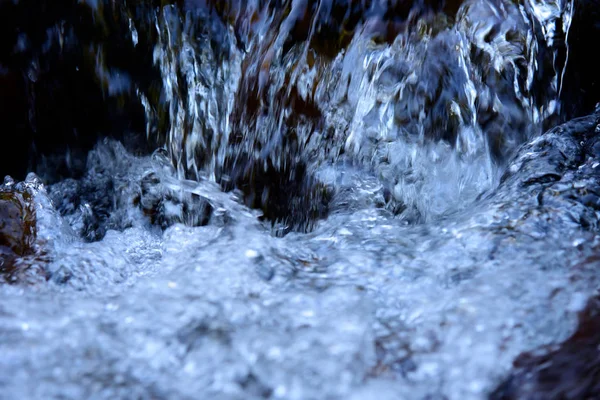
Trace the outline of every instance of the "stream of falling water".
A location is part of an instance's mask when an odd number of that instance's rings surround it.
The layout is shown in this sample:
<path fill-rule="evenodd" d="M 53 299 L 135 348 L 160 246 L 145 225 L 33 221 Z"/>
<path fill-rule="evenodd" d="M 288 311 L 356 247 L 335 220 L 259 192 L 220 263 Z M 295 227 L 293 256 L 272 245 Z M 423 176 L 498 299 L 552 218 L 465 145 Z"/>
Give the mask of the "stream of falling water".
<path fill-rule="evenodd" d="M 572 3 L 536 2 L 468 1 L 452 14 L 416 6 L 396 21 L 386 20 L 385 2 L 358 6 L 346 5 L 345 15 L 334 7 L 345 7 L 330 1 L 317 2 L 295 1 L 277 8 L 252 2 L 235 4 L 235 11 L 223 6 L 225 17 L 233 21 L 229 26 L 208 21 L 215 15 L 193 8 L 182 14 L 176 7 L 165 7 L 156 14 L 156 28 L 160 36 L 153 55 L 163 77 L 170 128 L 166 145 L 181 177 L 207 177 L 212 180 L 234 179 L 268 163 L 280 172 L 305 163 L 311 175 L 341 162 L 359 166 L 379 179 L 392 196 L 391 208 L 402 209 L 409 220 L 426 221 L 458 208 L 496 184 L 508 157 L 526 140 L 541 133 L 545 122 L 559 111 L 557 99 L 563 65 L 557 65 L 557 25 L 563 20 L 562 32 L 568 32 Z M 341 29 L 348 39 L 327 31 L 327 23 L 341 15 Z M 361 13 L 360 22 L 350 26 L 354 13 Z M 539 65 L 554 72 L 538 75 Z M 536 27 L 541 25 L 541 33 L 536 37 Z M 544 95 L 536 96 L 542 86 Z"/>
<path fill-rule="evenodd" d="M 432 2 L 302 0 L 186 1 L 149 9 L 144 17 L 155 33 L 153 60 L 163 80 L 159 97 L 140 88 L 136 91 L 146 111 L 148 137 L 164 138 L 165 146 L 147 157 L 130 154 L 120 143 L 106 139 L 89 154 L 85 176 L 45 186 L 33 173 L 25 182 L 4 181 L 0 194 L 17 192 L 36 200 L 36 253 L 19 258 L 17 271 L 2 279 L 16 284 L 0 284 L 0 399 L 126 399 L 484 399 L 504 380 L 518 354 L 569 338 L 586 301 L 597 291 L 599 276 L 591 261 L 600 248 L 597 168 L 600 164 L 597 114 L 544 132 L 560 119 L 559 95 L 569 51 L 565 44 L 575 4 L 571 1 L 537 1 L 469 0 L 441 5 Z M 127 19 L 133 44 L 137 46 L 143 32 L 133 12 Z"/>

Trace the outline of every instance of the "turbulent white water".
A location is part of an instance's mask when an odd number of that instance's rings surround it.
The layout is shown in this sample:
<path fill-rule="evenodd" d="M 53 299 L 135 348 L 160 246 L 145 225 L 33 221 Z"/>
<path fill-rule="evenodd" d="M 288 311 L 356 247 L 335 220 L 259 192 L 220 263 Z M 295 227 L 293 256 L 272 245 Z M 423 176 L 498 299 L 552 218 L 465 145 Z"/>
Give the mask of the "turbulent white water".
<path fill-rule="evenodd" d="M 307 2 L 293 1 L 289 13 L 281 18 L 248 3 L 254 26 L 202 26 L 208 16 L 167 6 L 157 10 L 154 60 L 161 73 L 169 127 L 166 148 L 150 157 L 133 157 L 118 143 L 106 140 L 89 155 L 86 176 L 46 187 L 32 177 L 25 184 L 35 195 L 38 243 L 43 253 L 23 258 L 28 268 L 14 285 L 0 283 L 0 398 L 139 399 L 483 399 L 498 385 L 519 353 L 567 338 L 575 330 L 576 314 L 598 287 L 598 275 L 588 258 L 600 248 L 598 208 L 581 199 L 598 187 L 599 154 L 589 133 L 599 129 L 596 117 L 540 135 L 544 121 L 556 113 L 562 67 L 554 69 L 544 99 L 532 96 L 543 41 L 550 47 L 558 17 L 571 13 L 573 4 L 485 1 L 464 2 L 453 20 L 409 26 L 389 43 L 375 40 L 376 20 L 366 20 L 341 52 L 330 59 L 316 55 L 306 40 L 287 48 L 286 36 Z M 308 233 L 293 232 L 278 238 L 269 222 L 259 220 L 261 212 L 244 206 L 241 191 L 224 192 L 219 185 L 228 157 L 236 161 L 247 157 L 280 167 L 303 162 L 319 182 L 334 189 L 327 216 Z M 159 111 L 144 97 L 151 135 Z M 534 24 L 541 24 L 545 37 L 536 37 Z M 222 48 L 210 41 L 218 32 Z"/>
<path fill-rule="evenodd" d="M 570 205 L 531 208 L 536 199 L 510 188 L 523 178 L 518 174 L 515 183 L 508 179 L 498 194 L 473 206 L 469 213 L 419 226 L 408 226 L 384 210 L 364 205 L 374 197 L 377 184 L 351 184 L 345 201 L 361 207 L 342 207 L 309 234 L 290 234 L 283 238 L 273 237 L 254 215 L 208 181 L 182 184 L 181 190 L 203 194 L 222 216 L 206 226 L 193 228 L 177 224 L 163 232 L 150 229 L 147 219 L 130 214 L 133 226 L 121 232 L 108 231 L 103 241 L 85 244 L 56 228 L 62 219 L 46 207 L 44 189 L 38 194 L 40 235 L 52 238 L 49 282 L 42 280 L 32 286 L 2 286 L 1 362 L 4 398 L 264 398 L 306 399 L 337 398 L 424 398 L 429 395 L 466 399 L 483 398 L 507 371 L 513 358 L 522 351 L 568 337 L 574 326 L 574 317 L 596 285 L 593 271 L 574 267 L 599 245 L 596 233 L 583 230 L 570 216 L 578 211 Z M 148 161 L 130 158 L 131 166 L 122 181 L 135 183 L 142 168 L 153 168 Z M 586 177 L 564 178 L 564 188 L 581 186 Z M 535 150 L 523 154 L 530 159 Z M 513 164 L 517 170 L 523 158 Z"/>

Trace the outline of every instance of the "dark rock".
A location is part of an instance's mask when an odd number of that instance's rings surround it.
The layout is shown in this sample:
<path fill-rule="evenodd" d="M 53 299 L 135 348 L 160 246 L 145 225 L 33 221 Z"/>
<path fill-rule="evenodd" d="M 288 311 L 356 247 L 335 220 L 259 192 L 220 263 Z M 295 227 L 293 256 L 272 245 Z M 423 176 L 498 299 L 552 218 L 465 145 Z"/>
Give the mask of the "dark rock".
<path fill-rule="evenodd" d="M 97 144 L 96 148 L 88 154 L 86 170 L 80 179 L 66 179 L 48 187 L 49 195 L 55 208 L 69 223 L 71 227 L 84 241 L 91 242 L 101 240 L 108 230 L 122 231 L 134 225 L 142 217 L 134 212 L 140 209 L 144 215 L 149 217 L 150 223 L 165 229 L 173 224 L 180 223 L 190 226 L 206 225 L 210 220 L 212 208 L 206 199 L 192 193 L 168 188 L 161 180 L 162 175 L 173 177 L 174 172 L 166 155 L 159 149 L 152 158 L 141 159 L 127 152 L 120 142 L 105 140 Z"/>
<path fill-rule="evenodd" d="M 163 185 L 160 179 L 156 173 L 150 172 L 142 178 L 140 186 L 141 190 L 140 195 L 137 201 L 144 214 L 150 218 L 151 223 L 159 226 L 163 229 L 178 223 L 184 224 L 188 226 L 203 226 L 209 223 L 212 212 L 212 207 L 207 200 L 196 194 L 184 192 L 183 190 L 178 191 L 169 189 Z"/>
<path fill-rule="evenodd" d="M 560 226 L 577 228 L 595 235 L 600 225 L 600 214 L 596 211 L 597 203 L 597 193 L 600 193 L 600 158 L 594 151 L 594 144 L 598 139 L 597 132 L 600 121 L 599 113 L 575 119 L 557 126 L 523 146 L 507 167 L 499 186 L 493 193 L 488 193 L 487 197 L 505 211 L 509 209 L 515 216 L 505 215 L 512 226 L 523 233 L 546 236 L 551 231 Z M 552 233 L 559 240 L 563 239 L 559 228 Z M 545 216 L 542 218 L 529 218 L 533 213 Z"/>
<path fill-rule="evenodd" d="M 521 187 L 528 187 L 536 184 L 543 185 L 562 180 L 568 171 L 574 171 L 585 162 L 587 157 L 591 156 L 593 161 L 594 154 L 589 151 L 596 139 L 596 129 L 600 121 L 600 113 L 575 119 L 552 129 L 522 147 L 516 157 L 509 165 L 501 180 L 501 185 L 517 185 Z"/>
<path fill-rule="evenodd" d="M 595 297 L 590 300 L 585 308 L 579 315 L 579 323 L 576 331 L 572 336 L 562 343 L 522 354 L 513 362 L 514 369 L 510 376 L 495 389 L 489 396 L 490 400 L 509 400 L 513 399 L 532 400 L 561 399 L 565 400 L 592 399 L 600 398 L 600 297 Z"/>
<path fill-rule="evenodd" d="M 112 228 L 122 230 L 129 226 L 128 221 L 113 218 L 118 196 L 122 194 L 126 197 L 127 193 L 117 193 L 115 188 L 124 178 L 128 171 L 125 165 L 116 161 L 117 155 L 105 145 L 99 144 L 95 150 L 89 153 L 88 160 L 88 168 L 80 179 L 67 179 L 53 185 L 49 186 L 49 194 L 53 203 L 62 216 L 71 218 L 71 224 L 75 231 L 86 241 L 95 241 L 103 238 L 107 229 Z M 122 167 L 122 171 L 117 171 L 118 167 Z"/>
<path fill-rule="evenodd" d="M 34 254 L 35 250 L 36 232 L 36 217 L 35 208 L 33 202 L 33 193 L 26 187 L 22 185 L 15 185 L 11 179 L 5 179 L 5 184 L 0 186 L 0 280 L 4 278 L 8 281 L 12 281 L 11 277 L 19 272 L 20 267 L 19 258 Z"/>
<path fill-rule="evenodd" d="M 251 162 L 238 162 L 239 167 L 230 169 L 227 178 L 232 180 L 222 181 L 222 185 L 225 190 L 239 189 L 242 193 L 245 204 L 250 207 L 262 210 L 263 214 L 262 218 L 272 222 L 280 234 L 285 234 L 291 231 L 309 231 L 317 220 L 327 215 L 329 201 L 332 195 L 331 189 L 314 178 L 306 170 L 306 166 L 301 162 L 292 165 L 288 164 L 280 168 L 274 165 L 272 161 L 268 159 Z"/>

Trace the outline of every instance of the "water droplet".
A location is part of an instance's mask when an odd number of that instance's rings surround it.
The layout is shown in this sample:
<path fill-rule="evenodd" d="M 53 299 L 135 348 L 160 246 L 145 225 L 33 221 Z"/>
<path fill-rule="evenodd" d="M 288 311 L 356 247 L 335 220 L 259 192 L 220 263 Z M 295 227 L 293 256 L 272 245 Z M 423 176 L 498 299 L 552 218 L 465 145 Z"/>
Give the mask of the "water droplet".
<path fill-rule="evenodd" d="M 27 174 L 25 181 L 27 183 L 36 185 L 41 183 L 41 181 L 37 175 L 35 173 L 31 172 Z"/>
<path fill-rule="evenodd" d="M 255 250 L 251 249 L 247 249 L 249 250 L 246 250 L 245 255 L 248 259 L 249 258 L 253 259 L 258 257 L 259 255 L 259 253 Z"/>
<path fill-rule="evenodd" d="M 4 185 L 7 186 L 11 186 L 15 184 L 15 181 L 11 176 L 7 175 L 4 179 Z"/>

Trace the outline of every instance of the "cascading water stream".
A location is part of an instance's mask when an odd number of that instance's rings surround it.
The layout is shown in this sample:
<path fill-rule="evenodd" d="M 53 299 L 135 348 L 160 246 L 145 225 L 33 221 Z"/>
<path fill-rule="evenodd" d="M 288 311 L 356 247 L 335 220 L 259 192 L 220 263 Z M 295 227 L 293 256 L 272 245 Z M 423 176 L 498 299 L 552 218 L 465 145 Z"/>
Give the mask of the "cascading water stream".
<path fill-rule="evenodd" d="M 392 6 L 376 2 L 363 4 L 295 1 L 276 6 L 269 3 L 223 6 L 221 13 L 164 7 L 155 14 L 158 39 L 154 52 L 154 62 L 160 66 L 169 121 L 167 147 L 182 177 L 206 177 L 219 181 L 247 181 L 271 168 L 285 180 L 294 180 L 297 164 L 307 176 L 343 161 L 371 171 L 391 194 L 390 209 L 406 211 L 407 219 L 425 221 L 455 209 L 495 186 L 507 160 L 522 142 L 541 133 L 547 121 L 556 116 L 563 65 L 559 65 L 556 24 L 562 22 L 567 33 L 572 3 L 526 3 L 466 1 L 452 15 L 425 5 L 423 13 L 417 4 L 397 21 L 386 19 Z M 336 17 L 350 28 L 316 38 Z M 253 193 L 248 196 L 268 197 L 268 193 Z M 394 28 L 396 37 L 384 32 Z M 541 25 L 541 35 L 536 34 L 535 27 Z M 251 21 L 251 28 L 239 28 Z M 382 33 L 390 36 L 381 43 Z"/>

